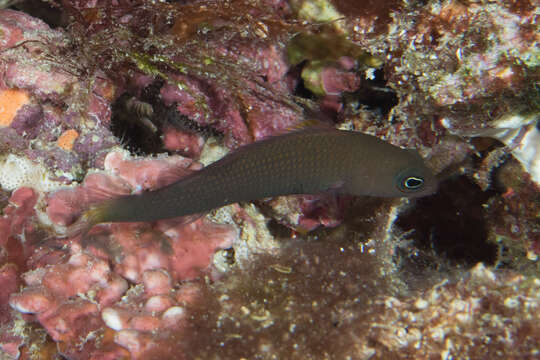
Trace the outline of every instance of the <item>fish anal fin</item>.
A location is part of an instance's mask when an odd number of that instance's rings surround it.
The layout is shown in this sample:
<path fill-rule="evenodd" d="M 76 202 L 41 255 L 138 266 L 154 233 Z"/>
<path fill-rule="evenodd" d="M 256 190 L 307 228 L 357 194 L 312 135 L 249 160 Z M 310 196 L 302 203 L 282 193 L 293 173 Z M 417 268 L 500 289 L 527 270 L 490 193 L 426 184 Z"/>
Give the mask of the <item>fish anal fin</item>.
<path fill-rule="evenodd" d="M 176 227 L 184 226 L 194 222 L 207 214 L 207 212 L 203 212 L 201 213 L 193 214 L 169 219 L 161 220 L 157 221 L 156 228 L 165 233 L 166 232 Z"/>
<path fill-rule="evenodd" d="M 331 192 L 339 193 L 344 187 L 345 183 L 345 180 L 339 180 L 329 184 L 326 190 L 326 191 Z"/>

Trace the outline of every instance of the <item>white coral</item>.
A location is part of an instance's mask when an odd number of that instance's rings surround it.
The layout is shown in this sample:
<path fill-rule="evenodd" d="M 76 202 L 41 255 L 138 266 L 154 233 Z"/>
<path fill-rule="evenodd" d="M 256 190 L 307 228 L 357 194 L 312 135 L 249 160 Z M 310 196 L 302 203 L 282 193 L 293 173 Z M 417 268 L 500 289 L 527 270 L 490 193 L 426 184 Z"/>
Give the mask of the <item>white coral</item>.
<path fill-rule="evenodd" d="M 24 157 L 19 156 L 12 154 L 10 154 L 0 159 L 0 185 L 3 190 L 11 191 L 23 186 L 31 187 L 38 191 L 52 191 L 63 185 L 52 180 L 49 173 L 43 165 L 35 163 Z"/>

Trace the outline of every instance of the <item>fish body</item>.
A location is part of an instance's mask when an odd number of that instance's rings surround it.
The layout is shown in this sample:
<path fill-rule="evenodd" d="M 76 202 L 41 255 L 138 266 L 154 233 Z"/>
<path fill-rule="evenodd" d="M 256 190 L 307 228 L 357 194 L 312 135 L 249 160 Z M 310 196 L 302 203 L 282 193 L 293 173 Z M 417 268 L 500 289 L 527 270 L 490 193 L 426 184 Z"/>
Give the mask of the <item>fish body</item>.
<path fill-rule="evenodd" d="M 269 197 L 296 194 L 315 194 L 330 190 L 345 194 L 387 197 L 411 197 L 427 195 L 435 192 L 437 184 L 435 178 L 416 151 L 399 148 L 372 136 L 357 132 L 332 129 L 309 129 L 273 137 L 247 145 L 229 154 L 199 171 L 157 190 L 112 199 L 96 205 L 85 214 L 86 222 L 93 224 L 104 222 L 125 222 L 152 221 L 201 213 L 232 203 L 251 201 Z"/>

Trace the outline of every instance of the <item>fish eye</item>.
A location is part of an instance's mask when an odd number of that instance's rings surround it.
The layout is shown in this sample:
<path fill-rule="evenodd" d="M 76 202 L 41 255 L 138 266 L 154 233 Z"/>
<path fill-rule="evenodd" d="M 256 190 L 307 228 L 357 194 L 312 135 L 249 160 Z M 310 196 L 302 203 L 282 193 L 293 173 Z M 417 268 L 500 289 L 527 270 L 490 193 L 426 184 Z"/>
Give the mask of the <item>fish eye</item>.
<path fill-rule="evenodd" d="M 422 171 L 415 169 L 406 169 L 400 173 L 396 177 L 395 184 L 398 189 L 402 192 L 407 193 L 418 191 L 422 189 L 425 183 L 424 177 L 420 175 Z"/>
<path fill-rule="evenodd" d="M 405 178 L 403 182 L 403 187 L 410 190 L 414 190 L 418 189 L 423 186 L 424 182 L 422 178 L 414 176 L 410 176 L 406 178 Z"/>

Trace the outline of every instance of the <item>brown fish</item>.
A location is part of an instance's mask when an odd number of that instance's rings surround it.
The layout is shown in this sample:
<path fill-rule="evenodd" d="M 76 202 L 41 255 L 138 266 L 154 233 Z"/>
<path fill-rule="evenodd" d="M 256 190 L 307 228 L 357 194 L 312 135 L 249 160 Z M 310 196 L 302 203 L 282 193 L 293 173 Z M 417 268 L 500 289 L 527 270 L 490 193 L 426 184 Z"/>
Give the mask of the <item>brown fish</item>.
<path fill-rule="evenodd" d="M 437 186 L 436 178 L 424 164 L 422 159 L 416 151 L 399 148 L 372 136 L 356 132 L 331 129 L 309 129 L 273 137 L 244 146 L 199 171 L 163 188 L 139 194 L 115 198 L 93 206 L 82 217 L 78 225 L 88 229 L 95 224 L 103 222 L 123 222 L 152 221 L 200 213 L 236 202 L 251 201 L 268 197 L 296 194 L 314 194 L 330 190 L 338 193 L 384 197 L 417 197 L 435 193 Z"/>

